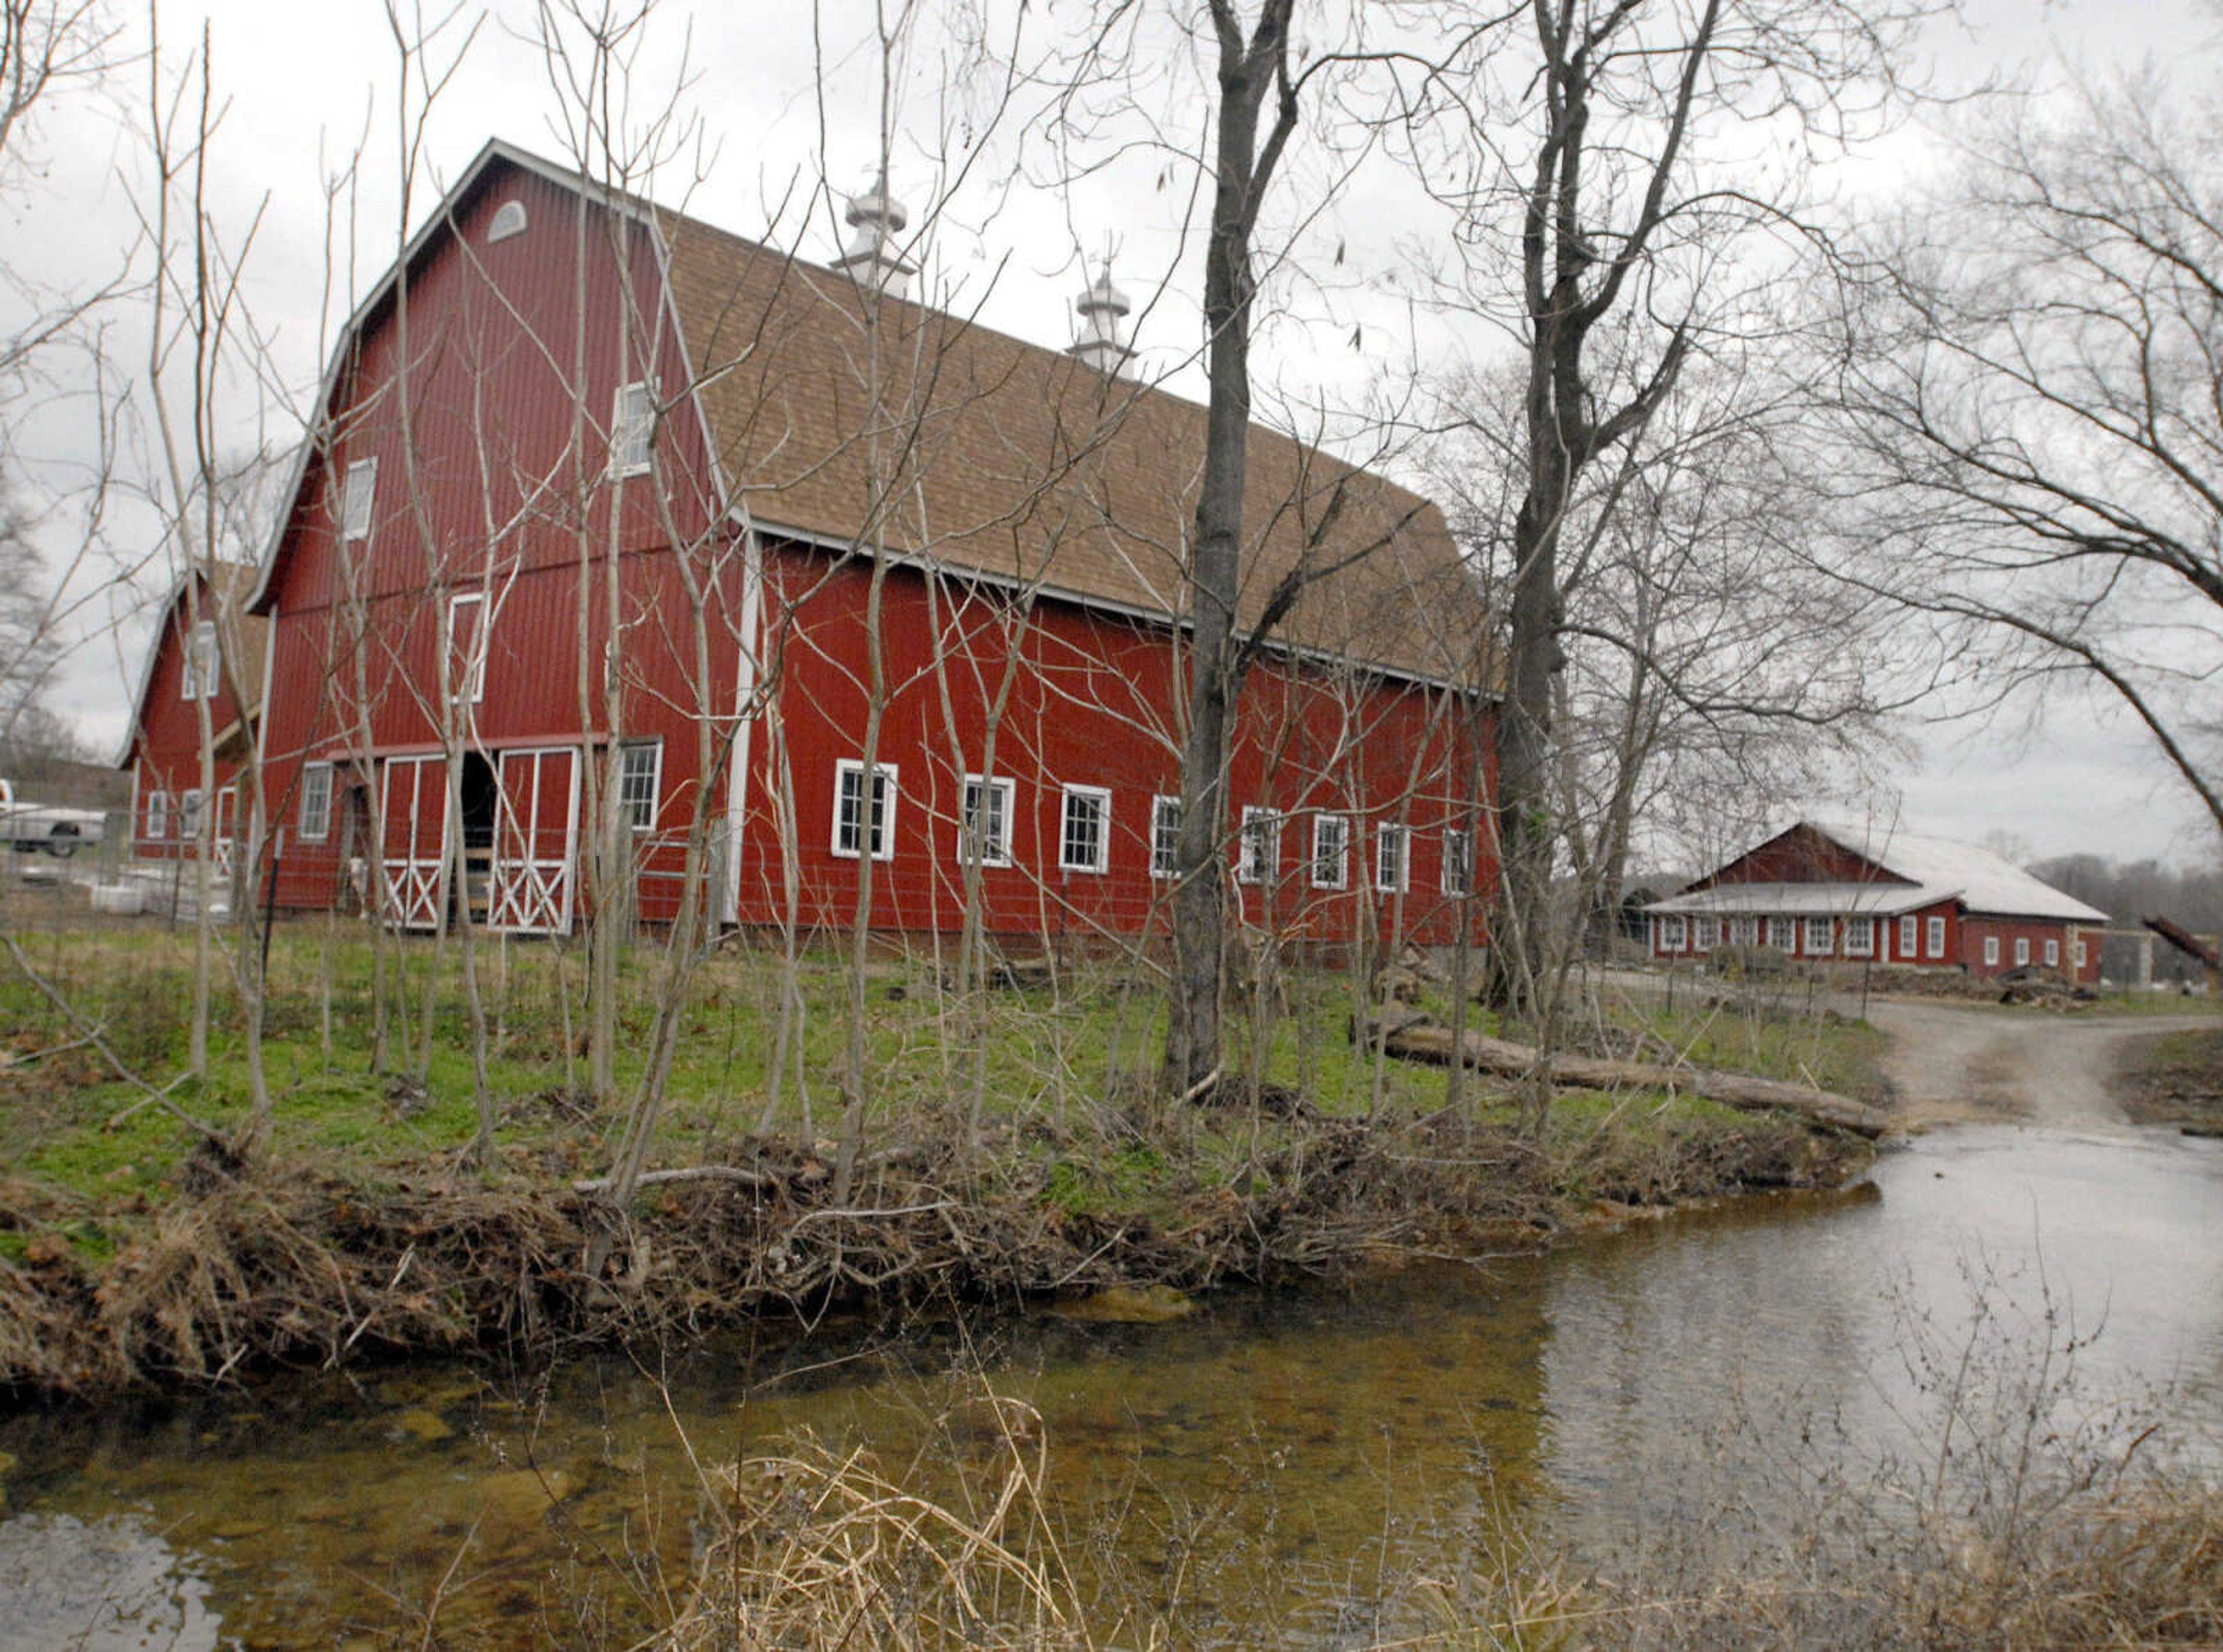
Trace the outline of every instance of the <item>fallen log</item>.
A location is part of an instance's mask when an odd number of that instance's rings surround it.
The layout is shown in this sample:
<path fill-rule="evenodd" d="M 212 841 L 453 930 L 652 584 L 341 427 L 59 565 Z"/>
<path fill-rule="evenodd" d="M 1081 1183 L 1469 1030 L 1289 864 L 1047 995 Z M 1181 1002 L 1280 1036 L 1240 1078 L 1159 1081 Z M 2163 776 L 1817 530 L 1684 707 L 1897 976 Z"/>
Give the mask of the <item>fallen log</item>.
<path fill-rule="evenodd" d="M 1784 1110 L 1873 1140 L 1892 1128 L 1882 1111 L 1848 1096 L 1789 1083 L 1688 1066 L 1673 1066 L 1562 1054 L 1551 1062 L 1551 1078 L 1554 1086 L 1607 1090 L 1632 1088 L 1688 1093 L 1744 1110 Z M 1387 1054 L 1447 1066 L 1454 1058 L 1452 1030 L 1424 1020 L 1390 1024 L 1384 1036 L 1380 1021 L 1367 1022 L 1367 1039 L 1383 1037 Z M 1510 1077 L 1526 1076 L 1537 1066 L 1539 1052 L 1532 1047 L 1469 1031 L 1463 1035 L 1463 1061 L 1469 1067 Z"/>

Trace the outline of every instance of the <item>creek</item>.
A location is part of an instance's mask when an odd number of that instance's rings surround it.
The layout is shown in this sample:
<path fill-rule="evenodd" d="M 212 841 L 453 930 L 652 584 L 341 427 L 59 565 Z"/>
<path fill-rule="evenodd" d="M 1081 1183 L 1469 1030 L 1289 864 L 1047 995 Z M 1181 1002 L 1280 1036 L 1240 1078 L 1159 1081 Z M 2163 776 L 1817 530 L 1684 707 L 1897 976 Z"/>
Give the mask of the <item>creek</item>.
<path fill-rule="evenodd" d="M 2165 1422 L 2160 1439 L 2213 1472 L 2223 1460 L 2223 1144 L 2151 1132 L 1969 1127 L 1917 1140 L 1845 1194 L 1758 1198 L 1627 1224 L 1477 1269 L 1427 1265 L 1336 1288 L 1223 1294 L 1173 1324 L 1102 1324 L 1046 1314 L 978 1327 L 824 1328 L 811 1341 L 721 1336 L 655 1366 L 606 1355 L 518 1377 L 455 1364 L 266 1383 L 241 1396 L 128 1414 L 17 1416 L 0 1423 L 0 1649 L 377 1646 L 437 1604 L 442 1630 L 466 1644 L 594 1643 L 597 1622 L 638 1623 L 643 1592 L 683 1585 L 701 1506 L 697 1471 L 809 1429 L 833 1447 L 867 1446 L 896 1475 L 954 1498 L 998 1451 L 982 1393 L 1022 1397 L 1041 1414 L 1049 1505 L 1084 1593 L 1164 1614 L 1180 1643 L 1256 1643 L 1275 1624 L 1305 1644 L 1363 1644 L 1385 1580 L 1469 1566 L 1508 1514 L 1584 1565 L 1632 1553 L 1765 1542 L 1817 1482 L 1932 1451 L 1945 1395 L 1971 1410 L 2031 1393 L 2056 1428 Z"/>

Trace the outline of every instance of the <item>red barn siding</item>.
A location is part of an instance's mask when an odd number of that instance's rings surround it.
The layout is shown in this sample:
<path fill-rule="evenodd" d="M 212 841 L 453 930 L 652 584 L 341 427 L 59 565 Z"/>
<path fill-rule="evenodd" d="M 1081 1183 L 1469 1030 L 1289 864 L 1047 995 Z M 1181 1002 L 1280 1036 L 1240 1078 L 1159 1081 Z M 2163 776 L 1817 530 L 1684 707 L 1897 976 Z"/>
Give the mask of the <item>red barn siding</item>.
<path fill-rule="evenodd" d="M 1759 883 L 1878 883 L 1899 885 L 1906 882 L 1801 823 L 1733 860 L 1688 887 L 1691 893 L 1725 884 Z"/>
<path fill-rule="evenodd" d="M 151 645 L 154 650 L 133 733 L 129 761 L 135 773 L 133 850 L 142 858 L 170 858 L 191 852 L 192 845 L 180 838 L 179 813 L 183 794 L 203 787 L 199 704 L 183 694 L 187 638 L 193 625 L 182 593 L 173 601 Z M 208 700 L 210 734 L 220 738 L 242 720 L 230 671 L 219 671 L 217 689 Z M 252 727 L 240 731 L 214 761 L 215 792 L 235 786 Z M 156 792 L 167 796 L 167 829 L 158 838 L 150 832 L 149 810 Z M 203 589 L 196 612 L 205 620 L 215 618 L 214 602 Z M 243 674 L 249 682 L 259 677 L 262 664 L 257 660 Z"/>
<path fill-rule="evenodd" d="M 1178 732 L 1171 713 L 1177 656 L 1169 628 L 1043 600 L 1021 623 L 977 597 L 952 615 L 948 587 L 903 569 L 885 579 L 880 599 L 885 703 L 876 760 L 897 768 L 893 855 L 869 865 L 873 922 L 904 931 L 953 931 L 961 922 L 964 870 L 955 843 L 963 775 L 985 772 L 1015 782 L 1010 866 L 980 869 L 984 921 L 992 933 L 1080 936 L 1143 932 L 1163 925 L 1170 885 L 1149 873 L 1152 800 L 1178 792 Z M 1237 885 L 1244 918 L 1288 933 L 1344 939 L 1369 915 L 1387 927 L 1389 898 L 1371 890 L 1373 827 L 1404 814 L 1412 832 L 1403 933 L 1434 941 L 1455 935 L 1458 905 L 1440 893 L 1442 831 L 1462 815 L 1458 776 L 1472 755 L 1446 697 L 1383 680 L 1336 685 L 1319 669 L 1275 660 L 1256 669 L 1246 688 L 1230 772 L 1230 832 L 1247 804 L 1286 813 L 1277 884 Z M 777 823 L 766 801 L 778 795 L 783 760 L 793 788 L 800 923 L 808 928 L 851 923 L 866 864 L 834 852 L 837 763 L 862 760 L 869 693 L 862 669 L 870 568 L 859 562 L 830 568 L 822 553 L 789 548 L 768 559 L 767 590 L 790 598 L 776 712 L 784 753 L 767 749 L 752 780 L 741 906 L 746 920 L 778 922 L 785 910 Z M 1063 787 L 1100 787 L 1112 794 L 1109 865 L 1102 874 L 1059 865 Z M 1313 890 L 1305 875 L 1313 813 L 1345 813 L 1351 830 L 1348 888 Z M 1015 649 L 1020 663 L 996 727 L 992 769 L 986 766 L 991 713 Z M 1477 854 L 1477 889 L 1491 887 L 1495 863 Z M 935 626 L 943 632 L 944 667 L 935 669 Z"/>

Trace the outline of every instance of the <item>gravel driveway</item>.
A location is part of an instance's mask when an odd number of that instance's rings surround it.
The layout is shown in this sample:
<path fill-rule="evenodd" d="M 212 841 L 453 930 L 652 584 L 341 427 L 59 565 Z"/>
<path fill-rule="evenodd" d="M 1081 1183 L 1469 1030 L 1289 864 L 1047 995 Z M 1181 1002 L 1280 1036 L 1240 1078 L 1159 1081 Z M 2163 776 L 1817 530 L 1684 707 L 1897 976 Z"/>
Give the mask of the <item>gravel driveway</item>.
<path fill-rule="evenodd" d="M 1953 1006 L 1918 1001 L 1871 1000 L 1867 1018 L 1893 1040 L 1883 1065 L 1897 1092 L 1896 1115 L 1908 1128 L 1972 1121 L 2022 1121 L 2056 1127 L 2120 1126 L 2126 1122 L 2110 1090 L 2128 1044 L 2146 1037 L 2216 1025 L 2214 1014 L 2102 1016 L 2032 1009 Z"/>

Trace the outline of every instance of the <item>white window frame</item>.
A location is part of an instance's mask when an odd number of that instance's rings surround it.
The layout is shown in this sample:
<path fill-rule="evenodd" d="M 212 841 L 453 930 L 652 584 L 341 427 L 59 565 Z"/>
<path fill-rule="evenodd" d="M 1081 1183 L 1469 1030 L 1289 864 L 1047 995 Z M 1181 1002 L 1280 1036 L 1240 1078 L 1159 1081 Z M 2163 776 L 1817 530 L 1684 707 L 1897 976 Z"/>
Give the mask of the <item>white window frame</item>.
<path fill-rule="evenodd" d="M 370 537 L 375 505 L 377 460 L 374 457 L 356 461 L 347 466 L 343 481 L 341 511 L 341 533 L 343 543 Z"/>
<path fill-rule="evenodd" d="M 610 453 L 610 473 L 617 480 L 644 474 L 651 468 L 655 414 L 654 399 L 646 380 L 641 380 L 618 386 L 614 399 Z"/>
<path fill-rule="evenodd" d="M 1340 890 L 1349 888 L 1350 827 L 1348 817 L 1339 813 L 1317 813 L 1313 817 L 1312 851 L 1308 865 L 1308 877 L 1313 889 Z M 1331 838 L 1334 840 L 1332 846 L 1326 840 Z"/>
<path fill-rule="evenodd" d="M 1766 920 L 1767 945 L 1787 954 L 1795 954 L 1798 949 L 1798 920 L 1788 915 L 1770 915 Z"/>
<path fill-rule="evenodd" d="M 456 644 L 459 612 L 467 608 L 476 611 L 470 633 L 469 650 L 456 673 L 457 691 L 453 704 L 476 705 L 484 700 L 489 611 L 482 591 L 452 593 L 448 605 L 445 656 L 452 667 L 458 658 Z"/>
<path fill-rule="evenodd" d="M 179 837 L 181 841 L 198 839 L 201 818 L 205 804 L 205 795 L 201 788 L 188 788 L 179 797 Z"/>
<path fill-rule="evenodd" d="M 1108 788 L 1068 782 L 1061 787 L 1059 828 L 1059 866 L 1061 870 L 1101 875 L 1109 870 L 1113 796 Z M 1079 860 L 1071 857 L 1076 805 L 1092 806 L 1095 812 L 1093 857 Z"/>
<path fill-rule="evenodd" d="M 214 697 L 220 680 L 220 644 L 217 622 L 213 619 L 201 619 L 195 624 L 186 636 L 180 680 L 181 699 L 189 701 Z"/>
<path fill-rule="evenodd" d="M 1150 871 L 1153 879 L 1172 879 L 1178 875 L 1179 840 L 1181 813 L 1181 799 L 1177 795 L 1155 795 L 1152 801 Z"/>
<path fill-rule="evenodd" d="M 1999 962 L 1999 938 L 1995 935 L 1986 935 L 1983 941 L 1983 958 L 1986 967 L 1996 967 Z"/>
<path fill-rule="evenodd" d="M 1016 793 L 1014 779 L 969 772 L 961 776 L 958 813 L 953 848 L 959 864 L 971 864 L 976 852 L 982 868 L 1008 868 L 1012 865 L 1011 841 Z M 974 818 L 985 803 L 986 836 L 976 836 Z"/>
<path fill-rule="evenodd" d="M 1237 843 L 1237 879 L 1239 883 L 1256 885 L 1278 876 L 1280 866 L 1280 842 L 1282 817 L 1277 811 L 1262 806 L 1244 806 Z"/>
<path fill-rule="evenodd" d="M 2043 944 L 2044 962 L 2046 967 L 2055 969 L 2059 967 L 2061 952 L 2060 943 L 2058 938 L 2047 938 Z"/>
<path fill-rule="evenodd" d="M 2026 936 L 2016 936 L 2014 939 L 2013 952 L 2016 968 L 2028 967 L 2031 960 L 2031 939 Z"/>
<path fill-rule="evenodd" d="M 882 763 L 874 765 L 872 782 L 865 782 L 866 766 L 860 759 L 836 759 L 830 850 L 838 857 L 860 860 L 866 845 L 875 844 L 870 857 L 877 861 L 891 861 L 894 856 L 895 818 L 898 795 L 897 765 Z M 845 848 L 843 810 L 844 795 L 854 787 L 853 840 Z M 874 792 L 881 792 L 880 807 L 875 807 Z"/>
<path fill-rule="evenodd" d="M 1853 914 L 1843 920 L 1843 952 L 1848 958 L 1873 958 L 1876 945 L 1875 921 L 1872 916 Z"/>
<path fill-rule="evenodd" d="M 1898 945 L 1899 959 L 1904 960 L 1915 958 L 1918 955 L 1918 943 L 1919 933 L 1919 921 L 1914 915 L 1905 915 L 1899 918 L 1898 928 Z"/>
<path fill-rule="evenodd" d="M 1926 920 L 1924 956 L 1933 959 L 1941 959 L 1945 956 L 1947 924 L 1944 916 L 1931 916 Z"/>
<path fill-rule="evenodd" d="M 2071 954 L 2075 969 L 2080 972 L 2087 967 L 2088 956 L 2086 941 L 2080 938 L 2072 943 Z"/>
<path fill-rule="evenodd" d="M 1719 920 L 1712 915 L 1697 916 L 1693 921 L 1692 930 L 1693 951 L 1709 953 L 1719 945 Z"/>
<path fill-rule="evenodd" d="M 1464 897 L 1470 894 L 1472 876 L 1472 832 L 1467 829 L 1453 827 L 1445 830 L 1440 875 L 1441 892 L 1447 895 Z"/>
<path fill-rule="evenodd" d="M 1835 934 L 1835 921 L 1832 917 L 1809 917 L 1803 920 L 1803 950 L 1807 956 L 1830 956 L 1834 953 Z"/>
<path fill-rule="evenodd" d="M 634 835 L 654 832 L 661 805 L 661 775 L 663 739 L 658 737 L 627 739 L 620 744 L 617 804 Z M 645 800 L 633 795 L 631 782 L 641 776 L 633 765 L 636 754 L 647 753 L 646 777 L 648 788 Z M 646 806 L 645 820 L 639 806 L 645 800 Z"/>
<path fill-rule="evenodd" d="M 1738 916 L 1730 920 L 1731 945 L 1744 948 L 1749 948 L 1758 945 L 1759 920 L 1752 916 Z"/>
<path fill-rule="evenodd" d="M 1404 892 L 1409 885 L 1409 834 L 1407 827 L 1400 824 L 1386 823 L 1377 826 L 1375 859 L 1374 886 L 1377 893 L 1394 894 Z"/>
<path fill-rule="evenodd" d="M 301 771 L 301 788 L 296 828 L 302 842 L 323 842 L 329 837 L 331 813 L 333 765 L 328 762 L 305 763 Z"/>
<path fill-rule="evenodd" d="M 1681 914 L 1654 914 L 1654 951 L 1663 953 L 1676 953 L 1685 951 L 1686 933 L 1685 920 Z"/>
<path fill-rule="evenodd" d="M 157 788 L 149 793 L 147 808 L 147 835 L 149 841 L 167 840 L 169 835 L 171 805 L 170 795 L 167 790 Z"/>

